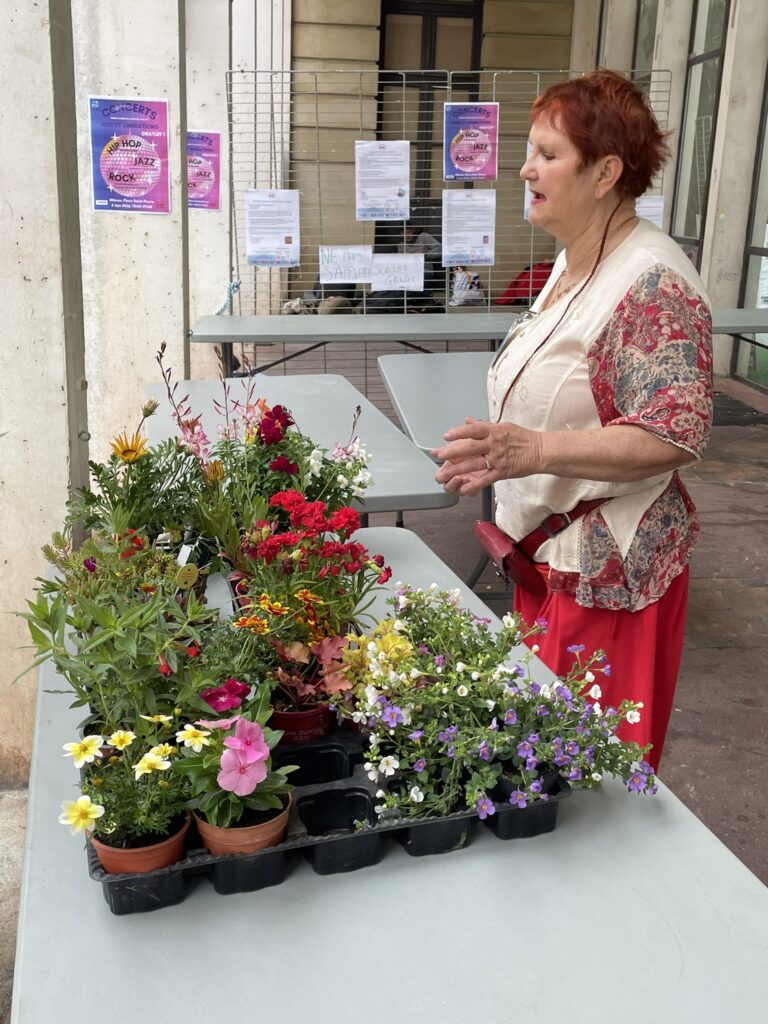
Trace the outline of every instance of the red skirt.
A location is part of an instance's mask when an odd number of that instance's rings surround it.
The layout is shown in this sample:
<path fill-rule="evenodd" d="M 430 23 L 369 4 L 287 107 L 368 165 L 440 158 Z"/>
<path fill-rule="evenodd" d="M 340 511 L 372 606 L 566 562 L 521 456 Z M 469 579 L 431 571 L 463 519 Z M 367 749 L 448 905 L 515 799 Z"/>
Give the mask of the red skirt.
<path fill-rule="evenodd" d="M 618 733 L 622 739 L 654 746 L 646 758 L 658 770 L 671 712 L 682 652 L 686 616 L 689 571 L 687 567 L 675 579 L 661 599 L 637 612 L 580 607 L 571 594 L 549 591 L 541 600 L 519 587 L 515 588 L 514 607 L 529 625 L 540 617 L 547 620 L 547 633 L 530 639 L 529 644 L 538 643 L 540 659 L 558 675 L 565 676 L 574 663 L 574 655 L 566 651 L 569 645 L 584 644 L 584 657 L 599 648 L 604 650 L 611 668 L 610 676 L 596 673 L 596 681 L 602 691 L 601 705 L 617 707 L 624 698 L 643 703 L 640 722 L 634 725 L 625 724 Z M 542 566 L 543 575 L 549 566 Z"/>

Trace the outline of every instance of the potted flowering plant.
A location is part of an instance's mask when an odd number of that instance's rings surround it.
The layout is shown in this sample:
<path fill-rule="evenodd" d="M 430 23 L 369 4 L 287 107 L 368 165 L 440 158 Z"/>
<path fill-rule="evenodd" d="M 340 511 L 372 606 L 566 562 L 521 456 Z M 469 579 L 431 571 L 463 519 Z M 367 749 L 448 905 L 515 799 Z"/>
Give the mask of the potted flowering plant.
<path fill-rule="evenodd" d="M 286 777 L 296 766 L 287 765 L 271 770 L 271 750 L 280 738 L 280 733 L 264 725 L 270 713 L 268 691 L 262 688 L 240 713 L 230 717 L 202 719 L 182 724 L 175 735 L 182 751 L 174 766 L 175 771 L 188 781 L 191 795 L 186 805 L 194 810 L 198 831 L 206 848 L 213 854 L 247 853 L 278 844 L 286 831 L 292 788 Z"/>
<path fill-rule="evenodd" d="M 323 501 L 308 501 L 299 491 L 284 491 L 273 495 L 269 502 L 272 519 L 258 521 L 243 540 L 244 563 L 248 569 L 238 586 L 242 614 L 232 623 L 243 635 L 244 652 L 262 664 L 274 689 L 275 727 L 285 730 L 295 742 L 316 737 L 330 726 L 329 698 L 350 687 L 340 656 L 348 644 L 347 633 L 359 625 L 369 605 L 370 592 L 392 575 L 381 554 L 371 556 L 365 547 L 350 538 L 361 524 L 357 512 L 346 506 L 331 513 Z M 298 724 L 284 717 L 285 713 L 304 715 Z"/>
<path fill-rule="evenodd" d="M 122 728 L 105 735 L 87 735 L 64 745 L 64 756 L 70 756 L 81 771 L 80 794 L 76 800 L 63 802 L 60 823 L 69 825 L 73 834 L 86 832 L 104 869 L 110 873 L 145 872 L 166 866 L 180 859 L 190 817 L 185 807 L 189 787 L 184 777 L 170 770 L 179 749 L 170 742 L 172 717 L 143 715 L 135 732 Z"/>
<path fill-rule="evenodd" d="M 158 407 L 156 399 L 149 399 L 143 407 L 141 420 L 136 430 L 118 435 L 111 443 L 112 453 L 106 463 L 89 462 L 92 484 L 77 490 L 67 503 L 66 527 L 82 526 L 86 532 L 100 531 L 108 535 L 123 535 L 130 529 L 139 530 L 153 542 L 161 534 L 178 547 L 183 535 L 191 507 L 201 486 L 198 464 L 191 451 L 172 439 L 151 447 L 142 431 L 146 419 L 154 414 Z"/>
<path fill-rule="evenodd" d="M 351 644 L 342 656 L 352 688 L 339 709 L 369 729 L 370 743 L 365 767 L 371 779 L 382 784 L 377 811 L 384 817 L 446 815 L 463 807 L 474 808 L 482 819 L 495 814 L 501 801 L 520 809 L 549 798 L 549 787 L 565 779 L 571 786 L 596 787 L 606 772 L 624 780 L 631 792 L 655 792 L 654 773 L 644 758 L 647 749 L 621 737 L 640 717 L 640 706 L 625 700 L 619 708 L 602 708 L 596 674 L 611 671 L 600 651 L 586 661 L 581 658 L 583 648 L 574 645 L 575 663 L 569 677 L 544 686 L 533 681 L 529 671 L 530 653 L 517 664 L 509 664 L 508 651 L 545 628 L 543 622 L 527 629 L 516 614 L 503 617 L 503 629 L 495 636 L 484 622 L 458 606 L 458 594 L 402 588 L 392 600 L 397 614 Z"/>
<path fill-rule="evenodd" d="M 25 616 L 38 654 L 34 666 L 50 658 L 74 695 L 73 707 L 88 707 L 97 732 L 110 733 L 120 729 L 138 730 L 141 713 L 155 714 L 175 707 L 175 690 L 183 684 L 201 649 L 203 631 L 212 623 L 212 614 L 200 600 L 199 587 L 205 576 L 193 566 L 179 567 L 171 554 L 151 545 L 146 535 L 132 530 L 117 536 L 96 532 L 77 550 L 73 550 L 67 538 L 58 535 L 44 551 L 58 573 L 52 580 L 39 579 L 36 599 L 29 602 Z"/>
<path fill-rule="evenodd" d="M 243 400 L 232 399 L 230 385 L 224 382 L 222 401 L 217 407 L 224 421 L 221 437 L 213 442 L 205 435 L 199 415 L 193 412 L 187 396 L 180 396 L 170 370 L 164 367 L 162 349 L 157 358 L 179 431 L 178 445 L 197 460 L 199 481 L 191 514 L 194 528 L 204 537 L 211 540 L 228 568 L 236 574 L 249 571 L 243 560 L 242 537 L 259 521 L 268 517 L 270 496 L 289 488 L 301 493 L 308 502 L 323 501 L 329 513 L 341 508 L 354 499 L 361 499 L 371 482 L 366 451 L 355 435 L 358 412 L 353 422 L 350 440 L 328 452 L 299 431 L 289 410 L 280 405 L 271 406 L 255 395 L 251 380 Z"/>

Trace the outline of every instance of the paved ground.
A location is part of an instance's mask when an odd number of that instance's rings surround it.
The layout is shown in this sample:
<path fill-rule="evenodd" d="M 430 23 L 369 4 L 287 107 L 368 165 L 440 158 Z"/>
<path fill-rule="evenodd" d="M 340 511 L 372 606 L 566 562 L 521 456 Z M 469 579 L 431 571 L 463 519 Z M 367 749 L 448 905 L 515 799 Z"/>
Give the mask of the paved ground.
<path fill-rule="evenodd" d="M 686 805 L 767 885 L 768 881 L 768 796 L 765 785 L 765 744 L 768 740 L 768 691 L 765 684 L 768 661 L 768 423 L 748 422 L 715 427 L 707 459 L 684 475 L 701 515 L 702 537 L 694 556 L 684 658 L 661 776 Z M 15 943 L 15 929 L 27 793 L 19 790 L 0 791 L 0 1023 L 7 1024 Z M 477 559 L 470 528 L 480 513 L 478 501 L 465 501 L 451 509 L 406 515 L 406 525 L 417 533 L 464 579 Z M 732 380 L 721 380 L 717 389 L 767 415 L 768 396 Z M 500 614 L 510 602 L 491 573 L 485 574 L 480 591 L 493 610 Z M 392 516 L 372 515 L 371 525 L 391 525 Z"/>

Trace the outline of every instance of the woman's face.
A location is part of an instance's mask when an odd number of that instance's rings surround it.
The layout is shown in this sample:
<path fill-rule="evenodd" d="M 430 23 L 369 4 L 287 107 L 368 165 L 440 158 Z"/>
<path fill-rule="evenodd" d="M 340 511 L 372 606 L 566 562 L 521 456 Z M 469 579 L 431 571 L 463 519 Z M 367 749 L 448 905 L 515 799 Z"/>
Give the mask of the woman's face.
<path fill-rule="evenodd" d="M 531 151 L 520 171 L 521 178 L 528 183 L 531 194 L 529 220 L 532 225 L 542 228 L 564 241 L 577 234 L 597 204 L 594 167 L 580 168 L 581 160 L 580 154 L 567 135 L 548 120 L 539 117 L 532 125 L 529 138 Z"/>

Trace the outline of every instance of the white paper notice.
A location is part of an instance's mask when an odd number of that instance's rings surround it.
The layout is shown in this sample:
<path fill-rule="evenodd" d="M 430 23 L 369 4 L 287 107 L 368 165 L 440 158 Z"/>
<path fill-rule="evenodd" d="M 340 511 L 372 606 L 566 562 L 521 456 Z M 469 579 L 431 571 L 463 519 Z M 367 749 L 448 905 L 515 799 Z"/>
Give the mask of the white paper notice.
<path fill-rule="evenodd" d="M 300 223 L 298 190 L 246 190 L 245 195 L 246 242 L 246 256 L 249 265 L 263 266 L 296 267 L 300 262 Z"/>
<path fill-rule="evenodd" d="M 371 291 L 393 290 L 414 291 L 424 291 L 424 253 L 405 253 L 403 254 L 377 254 L 372 257 L 372 270 Z"/>
<path fill-rule="evenodd" d="M 493 265 L 495 261 L 495 221 L 496 195 L 494 190 L 486 189 L 462 190 L 443 190 L 442 215 L 443 238 L 442 249 L 442 266 Z"/>
<path fill-rule="evenodd" d="M 663 231 L 664 204 L 664 197 L 659 195 L 655 196 L 650 196 L 644 195 L 637 198 L 635 202 L 635 210 L 637 216 L 648 220 Z"/>
<path fill-rule="evenodd" d="M 407 220 L 410 214 L 410 144 L 408 140 L 388 141 L 358 141 L 355 145 L 356 217 L 357 221 L 376 220 Z"/>
<path fill-rule="evenodd" d="M 342 283 L 368 283 L 371 279 L 371 268 L 372 246 L 319 246 L 320 284 Z"/>

